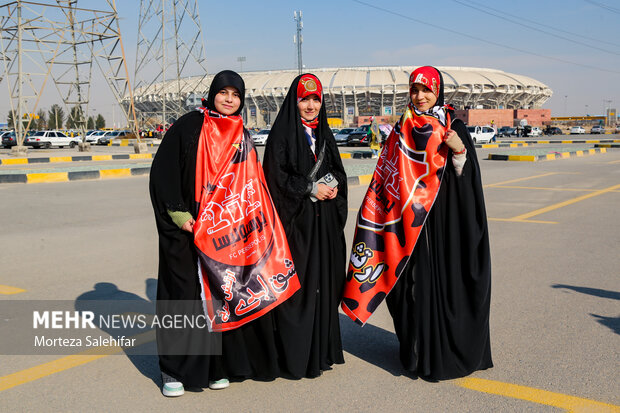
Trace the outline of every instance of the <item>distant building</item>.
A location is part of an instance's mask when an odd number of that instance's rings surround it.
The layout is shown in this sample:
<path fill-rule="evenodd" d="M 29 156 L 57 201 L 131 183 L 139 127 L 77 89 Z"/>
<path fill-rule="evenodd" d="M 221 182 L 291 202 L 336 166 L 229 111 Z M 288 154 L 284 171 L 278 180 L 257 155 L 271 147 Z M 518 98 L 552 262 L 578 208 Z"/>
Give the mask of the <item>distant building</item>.
<path fill-rule="evenodd" d="M 344 125 L 362 124 L 366 117 L 373 115 L 388 118 L 401 115 L 408 100 L 408 85 L 409 75 L 418 66 L 386 66 L 374 67 L 321 68 L 307 70 L 317 75 L 323 84 L 326 108 L 329 117 L 342 119 Z M 513 110 L 538 109 L 552 96 L 552 90 L 544 84 L 529 77 L 493 69 L 460 67 L 438 67 L 444 78 L 446 100 L 458 109 L 503 109 L 514 114 Z M 246 85 L 245 107 L 243 114 L 247 125 L 260 127 L 272 124 L 293 80 L 297 75 L 297 70 L 241 72 Z M 183 102 L 186 111 L 200 105 L 200 98 L 206 96 L 213 74 L 200 81 L 200 77 L 183 79 L 179 82 L 173 80 L 134 90 L 136 110 L 145 117 L 161 111 L 163 92 L 168 100 Z M 182 87 L 188 92 L 178 93 L 178 87 Z M 495 124 L 502 126 L 500 120 L 495 120 Z"/>

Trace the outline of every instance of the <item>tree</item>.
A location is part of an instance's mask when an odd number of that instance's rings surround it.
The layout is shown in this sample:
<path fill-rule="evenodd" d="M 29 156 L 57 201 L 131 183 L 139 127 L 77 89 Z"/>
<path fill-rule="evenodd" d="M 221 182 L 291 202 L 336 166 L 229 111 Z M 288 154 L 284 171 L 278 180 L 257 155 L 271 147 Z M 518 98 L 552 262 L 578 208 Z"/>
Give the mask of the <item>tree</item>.
<path fill-rule="evenodd" d="M 17 129 L 17 125 L 13 117 L 13 112 L 9 111 L 7 118 L 7 123 L 9 128 L 12 129 Z M 22 123 L 24 131 L 28 125 L 28 123 L 30 119 L 28 115 L 24 114 L 22 118 Z"/>
<path fill-rule="evenodd" d="M 95 119 L 91 116 L 89 116 L 87 122 L 87 129 L 89 129 L 90 130 L 95 129 Z"/>
<path fill-rule="evenodd" d="M 65 125 L 67 129 L 76 129 L 80 127 L 83 123 L 83 117 L 81 108 L 79 106 L 75 106 L 71 108 L 70 114 L 68 117 Z"/>
<path fill-rule="evenodd" d="M 7 118 L 8 128 L 11 129 L 15 129 L 15 126 L 13 116 L 13 111 L 9 111 L 8 116 L 7 114 Z"/>
<path fill-rule="evenodd" d="M 34 119 L 36 120 L 31 125 L 31 129 L 43 130 L 46 129 L 46 123 L 47 125 L 46 118 L 46 114 L 44 110 L 43 109 L 39 109 L 38 114 L 37 112 L 38 119 Z"/>
<path fill-rule="evenodd" d="M 63 109 L 59 105 L 55 104 L 51 106 L 49 113 L 47 125 L 49 129 L 53 130 L 57 129 L 61 129 L 64 122 L 65 115 Z"/>
<path fill-rule="evenodd" d="M 98 114 L 96 119 L 95 122 L 95 128 L 97 129 L 101 129 L 105 128 L 106 123 L 104 117 L 100 114 Z"/>

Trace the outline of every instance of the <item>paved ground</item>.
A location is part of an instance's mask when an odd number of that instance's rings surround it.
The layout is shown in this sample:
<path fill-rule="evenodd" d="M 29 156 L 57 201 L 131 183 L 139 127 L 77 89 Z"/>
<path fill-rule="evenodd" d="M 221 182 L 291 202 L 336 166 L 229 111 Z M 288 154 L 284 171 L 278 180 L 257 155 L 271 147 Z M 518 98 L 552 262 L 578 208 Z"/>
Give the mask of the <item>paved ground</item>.
<path fill-rule="evenodd" d="M 233 383 L 228 390 L 191 392 L 176 400 L 165 399 L 160 393 L 156 357 L 124 355 L 67 357 L 57 356 L 0 356 L 0 411 L 218 410 L 255 411 L 357 411 L 486 412 L 509 411 L 620 411 L 620 375 L 620 283 L 618 253 L 620 238 L 617 211 L 620 199 L 620 151 L 611 149 L 605 154 L 546 162 L 500 162 L 484 160 L 491 149 L 480 150 L 491 239 L 493 270 L 491 326 L 494 368 L 461 380 L 431 383 L 404 376 L 397 359 L 397 343 L 387 309 L 382 305 L 366 327 L 360 328 L 343 316 L 341 320 L 346 363 L 313 380 Z M 82 181 L 61 183 L 0 185 L 0 300 L 74 299 L 105 282 L 111 297 L 123 291 L 151 301 L 157 260 L 157 240 L 148 195 L 148 180 L 145 176 L 106 181 Z M 354 217 L 367 187 L 350 187 L 350 217 L 346 230 L 347 240 L 352 238 Z M 371 169 L 373 160 L 344 160 L 349 167 Z"/>

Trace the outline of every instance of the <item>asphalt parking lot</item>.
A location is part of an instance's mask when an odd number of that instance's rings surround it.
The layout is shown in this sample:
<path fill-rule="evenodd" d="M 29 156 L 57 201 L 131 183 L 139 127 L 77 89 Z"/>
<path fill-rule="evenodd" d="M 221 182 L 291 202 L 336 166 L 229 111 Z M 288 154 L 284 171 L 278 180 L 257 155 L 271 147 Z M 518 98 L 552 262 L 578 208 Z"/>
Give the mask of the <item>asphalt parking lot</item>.
<path fill-rule="evenodd" d="M 341 321 L 346 363 L 316 379 L 233 382 L 228 390 L 188 392 L 179 399 L 164 399 L 159 390 L 159 374 L 156 356 L 137 356 L 120 351 L 118 355 L 42 356 L 0 356 L 0 411 L 207 410 L 266 411 L 374 411 L 380 409 L 433 412 L 562 411 L 620 411 L 620 368 L 620 278 L 618 254 L 620 235 L 617 207 L 620 203 L 620 149 L 610 149 L 607 153 L 543 162 L 508 162 L 485 160 L 494 149 L 478 150 L 482 169 L 493 262 L 493 289 L 491 315 L 491 338 L 495 367 L 465 379 L 433 383 L 407 377 L 399 366 L 396 340 L 387 310 L 383 304 L 364 329 L 342 316 Z M 126 293 L 148 302 L 153 300 L 157 265 L 157 240 L 146 175 L 120 179 L 31 184 L 0 184 L 0 252 L 0 300 L 74 299 L 103 286 L 111 298 Z M 356 212 L 366 190 L 366 185 L 351 185 L 346 239 L 351 242 Z M 374 159 L 344 159 L 345 166 L 362 171 L 372 170 Z M 50 157 L 69 152 L 75 157 L 76 150 L 53 149 L 33 151 Z M 94 147 L 100 153 L 130 153 L 127 147 Z M 145 346 L 155 346 L 147 338 Z"/>

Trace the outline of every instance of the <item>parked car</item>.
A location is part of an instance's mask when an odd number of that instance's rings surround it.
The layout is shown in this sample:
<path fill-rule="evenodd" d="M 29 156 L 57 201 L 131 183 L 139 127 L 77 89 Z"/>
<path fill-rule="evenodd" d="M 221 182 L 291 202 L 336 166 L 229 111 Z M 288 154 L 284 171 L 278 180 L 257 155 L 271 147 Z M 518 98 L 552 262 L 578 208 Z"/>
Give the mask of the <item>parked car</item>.
<path fill-rule="evenodd" d="M 558 127 L 548 127 L 544 130 L 544 134 L 547 135 L 561 135 L 563 134 L 562 130 Z"/>
<path fill-rule="evenodd" d="M 331 128 L 332 134 L 335 135 L 340 132 L 341 129 L 337 128 Z"/>
<path fill-rule="evenodd" d="M 93 144 L 102 145 L 106 145 L 109 143 L 110 139 L 108 135 L 112 132 L 110 131 L 94 131 L 90 134 L 87 134 L 86 138 L 86 142 Z"/>
<path fill-rule="evenodd" d="M 497 137 L 499 137 L 510 136 L 510 132 L 515 129 L 514 128 L 507 126 L 501 126 L 497 131 Z"/>
<path fill-rule="evenodd" d="M 337 144 L 338 145 L 346 145 L 348 142 L 348 138 L 349 134 L 353 132 L 355 128 L 344 128 L 339 131 L 334 137 Z"/>
<path fill-rule="evenodd" d="M 466 126 L 471 136 L 474 143 L 488 143 L 495 140 L 495 130 L 489 126 Z"/>
<path fill-rule="evenodd" d="M 347 144 L 350 146 L 354 146 L 361 145 L 369 146 L 369 140 L 367 137 L 367 131 L 361 130 L 359 128 L 351 132 L 348 136 L 348 140 Z"/>
<path fill-rule="evenodd" d="M 541 128 L 539 127 L 533 126 L 535 127 L 532 127 L 527 136 L 531 137 L 535 137 L 542 136 L 543 133 Z"/>
<path fill-rule="evenodd" d="M 80 137 L 69 137 L 64 132 L 58 131 L 39 131 L 26 138 L 24 144 L 28 146 L 32 146 L 34 148 L 51 148 L 53 145 L 62 148 L 66 146 L 73 148 L 80 142 Z"/>
<path fill-rule="evenodd" d="M 17 145 L 17 140 L 16 135 L 14 131 L 5 131 L 0 133 L 0 137 L 2 142 L 2 146 L 5 148 L 9 148 L 13 146 Z"/>
<path fill-rule="evenodd" d="M 504 129 L 502 133 L 500 134 L 498 129 L 498 132 L 497 137 L 512 137 L 517 136 L 517 129 L 514 127 L 507 127 L 507 129 Z"/>
<path fill-rule="evenodd" d="M 584 128 L 581 126 L 573 126 L 574 127 L 571 127 L 570 132 L 571 136 L 573 134 L 584 134 L 586 133 Z"/>
<path fill-rule="evenodd" d="M 270 132 L 270 129 L 264 129 L 252 136 L 255 145 L 265 145 L 267 139 Z"/>
<path fill-rule="evenodd" d="M 117 131 L 114 131 L 112 135 L 111 134 L 111 139 L 126 139 L 135 138 L 135 137 L 132 131 L 128 130 L 121 130 Z"/>
<path fill-rule="evenodd" d="M 603 126 L 597 125 L 592 127 L 590 133 L 593 134 L 603 134 L 605 133 L 605 129 Z"/>

